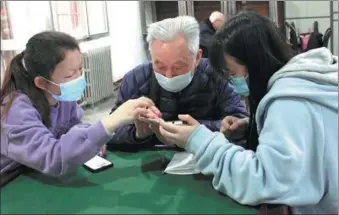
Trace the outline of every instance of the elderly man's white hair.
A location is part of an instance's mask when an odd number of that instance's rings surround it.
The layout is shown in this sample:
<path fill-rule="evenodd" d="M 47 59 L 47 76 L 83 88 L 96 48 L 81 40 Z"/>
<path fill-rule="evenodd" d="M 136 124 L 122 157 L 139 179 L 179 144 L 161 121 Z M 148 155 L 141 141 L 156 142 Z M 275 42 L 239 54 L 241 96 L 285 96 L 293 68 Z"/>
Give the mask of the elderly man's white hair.
<path fill-rule="evenodd" d="M 200 35 L 199 25 L 197 21 L 194 17 L 190 16 L 177 16 L 179 17 L 165 19 L 161 21 L 153 23 L 149 25 L 148 30 L 147 41 L 149 45 L 149 49 L 151 52 L 151 47 L 154 41 L 158 40 L 162 42 L 166 42 L 173 41 L 178 34 L 183 34 L 188 42 L 188 48 L 193 55 L 196 56 L 198 52 L 199 48 L 199 33 Z"/>
<path fill-rule="evenodd" d="M 212 12 L 209 18 L 210 22 L 213 23 L 218 20 L 222 20 L 224 19 L 224 15 L 220 12 L 219 11 L 215 11 L 213 12 Z"/>

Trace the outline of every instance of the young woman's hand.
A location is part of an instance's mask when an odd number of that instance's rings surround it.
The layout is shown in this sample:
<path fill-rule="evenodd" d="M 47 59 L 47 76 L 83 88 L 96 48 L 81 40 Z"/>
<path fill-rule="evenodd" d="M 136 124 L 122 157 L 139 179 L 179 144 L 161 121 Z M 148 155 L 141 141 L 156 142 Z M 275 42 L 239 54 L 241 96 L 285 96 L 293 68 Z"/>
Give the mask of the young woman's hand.
<path fill-rule="evenodd" d="M 180 125 L 176 125 L 172 123 L 167 123 L 162 120 L 160 120 L 160 124 L 159 131 L 164 140 L 165 143 L 171 145 L 176 145 L 179 147 L 184 148 L 186 144 L 187 141 L 195 129 L 199 127 L 200 123 L 189 115 L 179 115 L 178 118 L 183 121 L 187 123 L 187 124 Z"/>
<path fill-rule="evenodd" d="M 220 132 L 224 134 L 226 136 L 235 136 L 239 137 L 244 135 L 246 130 L 248 126 L 248 118 L 239 118 L 232 116 L 227 116 L 222 120 L 221 125 Z"/>
<path fill-rule="evenodd" d="M 118 107 L 113 113 L 102 120 L 102 122 L 108 134 L 112 134 L 116 129 L 117 127 L 132 123 L 133 123 L 136 118 L 141 114 L 148 114 L 148 109 L 154 106 L 154 105 L 153 101 L 148 98 L 144 97 L 141 97 L 137 99 L 131 99 L 127 101 Z"/>
<path fill-rule="evenodd" d="M 101 157 L 104 157 L 107 147 L 106 144 L 102 146 L 100 150 L 98 155 Z"/>
<path fill-rule="evenodd" d="M 159 123 L 155 123 L 151 123 L 150 126 L 152 130 L 152 131 L 156 136 L 159 141 L 164 144 L 171 146 L 175 146 L 175 144 L 171 143 L 173 142 L 167 139 L 163 136 L 161 134 L 159 128 L 160 130 L 160 124 L 158 124 L 161 123 L 160 121 L 164 122 L 165 121 L 160 120 L 159 119 Z"/>
<path fill-rule="evenodd" d="M 149 113 L 148 109 L 153 107 L 154 105 L 153 101 L 148 98 L 144 97 L 141 97 L 137 99 L 131 99 L 127 101 L 118 107 L 111 115 L 112 115 L 114 119 L 118 119 L 120 120 L 122 124 L 128 124 L 133 123 L 136 118 L 140 115 L 146 115 Z"/>

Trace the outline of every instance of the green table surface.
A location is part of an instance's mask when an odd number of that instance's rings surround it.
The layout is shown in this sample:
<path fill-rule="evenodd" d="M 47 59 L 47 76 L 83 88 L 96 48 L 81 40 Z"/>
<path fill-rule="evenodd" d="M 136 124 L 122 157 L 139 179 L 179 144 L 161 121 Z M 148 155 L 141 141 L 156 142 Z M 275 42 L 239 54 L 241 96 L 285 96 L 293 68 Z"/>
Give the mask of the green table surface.
<path fill-rule="evenodd" d="M 136 153 L 108 152 L 107 159 L 113 161 L 114 167 L 98 173 L 92 173 L 82 168 L 70 176 L 60 179 L 50 178 L 37 173 L 33 173 L 22 175 L 1 189 L 1 214 L 116 214 L 255 214 L 256 210 L 238 204 L 226 196 L 220 194 L 212 188 L 210 177 L 199 175 L 175 175 L 163 174 L 164 164 L 164 158 L 171 159 L 174 153 L 173 151 L 145 151 Z"/>

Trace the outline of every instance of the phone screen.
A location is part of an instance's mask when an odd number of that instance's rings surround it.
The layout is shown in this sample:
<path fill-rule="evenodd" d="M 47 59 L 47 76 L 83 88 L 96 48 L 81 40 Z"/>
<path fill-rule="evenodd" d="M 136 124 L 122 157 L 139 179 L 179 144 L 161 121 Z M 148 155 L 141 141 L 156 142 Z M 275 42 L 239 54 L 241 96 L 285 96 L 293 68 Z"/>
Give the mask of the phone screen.
<path fill-rule="evenodd" d="M 185 123 L 183 121 L 179 120 L 175 121 L 171 121 L 172 124 L 178 125 L 182 125 Z"/>

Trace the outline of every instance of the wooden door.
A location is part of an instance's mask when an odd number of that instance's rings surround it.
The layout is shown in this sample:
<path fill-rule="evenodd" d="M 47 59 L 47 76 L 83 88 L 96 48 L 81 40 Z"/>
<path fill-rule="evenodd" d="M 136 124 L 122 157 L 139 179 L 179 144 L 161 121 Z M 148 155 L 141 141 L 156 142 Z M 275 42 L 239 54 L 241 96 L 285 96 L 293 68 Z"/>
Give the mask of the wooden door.
<path fill-rule="evenodd" d="M 278 1 L 277 4 L 278 23 L 278 25 L 281 31 L 285 36 L 286 34 L 286 30 L 284 22 L 285 18 L 285 2 L 283 1 Z"/>
<path fill-rule="evenodd" d="M 242 10 L 251 10 L 256 12 L 264 16 L 270 17 L 269 16 L 269 2 L 267 1 L 237 1 L 236 4 L 237 12 L 241 11 Z M 278 26 L 282 32 L 283 33 L 285 34 L 284 19 L 285 19 L 284 14 L 285 9 L 285 5 L 284 1 L 278 1 L 277 4 L 277 16 L 278 20 L 277 21 Z"/>
<path fill-rule="evenodd" d="M 254 11 L 264 16 L 269 16 L 269 2 L 267 1 L 238 1 L 236 2 L 236 6 L 237 12 L 238 12 L 242 10 L 249 10 Z"/>
<path fill-rule="evenodd" d="M 168 18 L 173 18 L 179 16 L 178 3 L 177 1 L 155 1 L 156 15 L 156 20 L 159 21 Z"/>
<path fill-rule="evenodd" d="M 193 2 L 194 16 L 198 22 L 200 22 L 208 18 L 213 11 L 221 11 L 221 2 L 219 1 L 195 1 Z"/>

